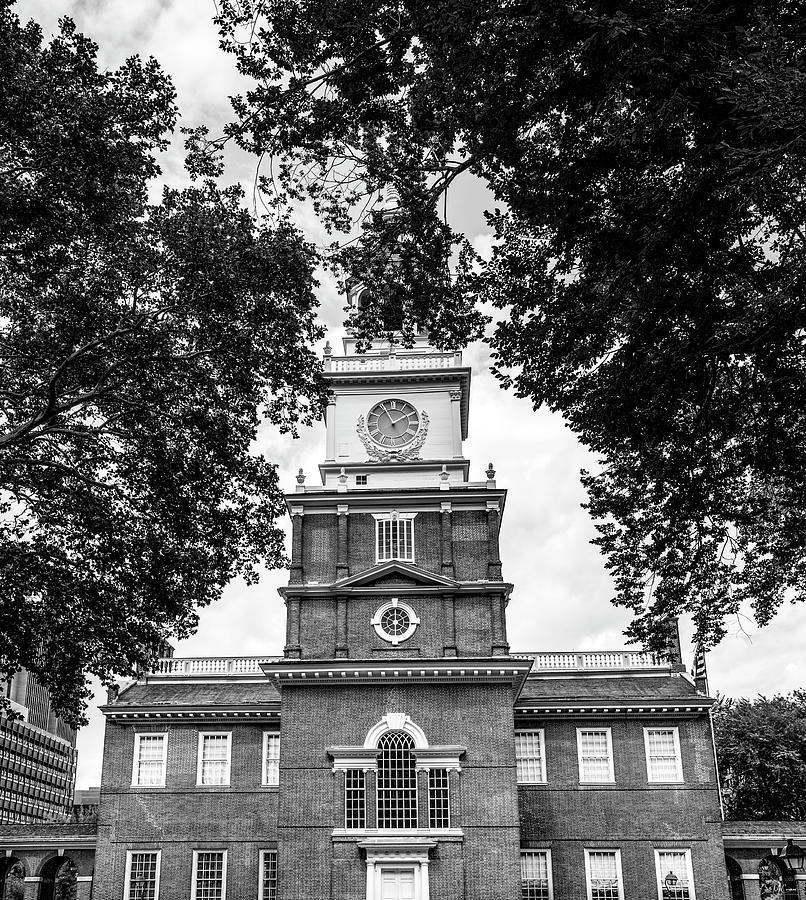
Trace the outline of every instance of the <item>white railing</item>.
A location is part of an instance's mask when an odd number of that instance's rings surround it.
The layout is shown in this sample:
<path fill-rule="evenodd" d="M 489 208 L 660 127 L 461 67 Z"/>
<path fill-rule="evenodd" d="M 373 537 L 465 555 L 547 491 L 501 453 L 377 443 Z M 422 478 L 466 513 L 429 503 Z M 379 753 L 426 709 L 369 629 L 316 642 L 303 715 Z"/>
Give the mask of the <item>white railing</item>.
<path fill-rule="evenodd" d="M 652 653 L 637 651 L 593 651 L 589 652 L 552 652 L 516 654 L 533 660 L 532 671 L 609 670 L 668 668 L 668 661 Z"/>
<path fill-rule="evenodd" d="M 261 663 L 279 661 L 281 657 L 256 656 L 258 657 L 209 657 L 187 658 L 163 658 L 158 660 L 148 674 L 153 675 L 174 677 L 205 676 L 253 676 L 262 674 Z"/>
<path fill-rule="evenodd" d="M 434 351 L 420 354 L 393 354 L 381 356 L 363 356 L 325 357 L 324 362 L 325 371 L 342 372 L 391 371 L 454 368 L 461 366 L 461 354 L 449 351 Z"/>

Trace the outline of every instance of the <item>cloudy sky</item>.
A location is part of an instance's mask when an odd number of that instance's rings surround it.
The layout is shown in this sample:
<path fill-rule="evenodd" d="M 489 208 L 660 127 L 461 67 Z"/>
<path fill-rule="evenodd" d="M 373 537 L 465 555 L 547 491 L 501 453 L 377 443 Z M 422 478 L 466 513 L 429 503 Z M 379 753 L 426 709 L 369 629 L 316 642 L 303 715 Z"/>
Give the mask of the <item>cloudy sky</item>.
<path fill-rule="evenodd" d="M 473 346 L 464 355 L 473 372 L 469 439 L 464 450 L 471 461 L 471 480 L 483 480 L 487 463 L 494 462 L 499 485 L 509 490 L 501 537 L 504 577 L 515 585 L 507 617 L 513 651 L 620 648 L 628 616 L 610 604 L 611 586 L 598 551 L 589 542 L 595 531 L 580 504 L 585 500 L 578 479 L 579 470 L 594 463 L 559 417 L 539 410 L 501 390 L 489 372 L 485 347 Z M 208 124 L 214 134 L 230 116 L 228 97 L 243 88 L 231 59 L 218 49 L 213 0 L 17 0 L 18 15 L 39 21 L 47 37 L 56 29 L 58 17 L 67 14 L 99 45 L 100 64 L 113 69 L 129 55 L 155 56 L 175 82 L 183 125 Z M 786 607 L 769 627 L 759 631 L 748 617 L 732 622 L 728 638 L 707 658 L 712 689 L 735 697 L 787 691 L 806 684 L 806 665 L 801 649 L 806 639 L 806 616 L 800 607 Z M 230 584 L 221 602 L 203 612 L 197 635 L 177 647 L 177 656 L 281 654 L 284 637 L 284 608 L 275 589 L 286 581 L 286 572 L 268 572 L 257 586 Z M 324 431 L 321 426 L 307 430 L 298 441 L 264 430 L 260 449 L 279 466 L 289 490 L 300 466 L 314 479 L 317 464 L 324 456 Z M 484 201 L 484 187 L 466 176 L 455 183 L 448 201 L 449 220 L 468 234 L 481 252 L 490 244 L 480 212 Z M 103 717 L 93 708 L 90 725 L 79 734 L 78 788 L 99 783 Z M 332 282 L 323 279 L 320 310 L 332 344 L 340 345 L 343 300 Z M 229 156 L 226 180 L 251 186 L 255 160 L 235 152 Z M 184 182 L 180 141 L 161 161 L 164 181 L 174 186 Z M 312 220 L 301 221 L 312 241 L 325 239 Z M 682 623 L 685 656 L 690 662 L 689 628 Z"/>

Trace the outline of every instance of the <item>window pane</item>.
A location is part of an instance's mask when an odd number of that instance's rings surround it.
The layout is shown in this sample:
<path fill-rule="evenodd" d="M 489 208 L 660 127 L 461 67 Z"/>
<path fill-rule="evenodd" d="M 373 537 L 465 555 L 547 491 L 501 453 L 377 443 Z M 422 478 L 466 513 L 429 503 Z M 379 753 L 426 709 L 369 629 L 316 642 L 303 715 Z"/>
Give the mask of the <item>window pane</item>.
<path fill-rule="evenodd" d="M 414 561 L 414 520 L 410 518 L 394 518 L 390 516 L 376 521 L 376 535 L 377 555 L 378 561 L 397 559 Z"/>
<path fill-rule="evenodd" d="M 264 784 L 269 785 L 279 785 L 279 768 L 280 736 L 275 734 L 267 734 L 265 736 Z"/>
<path fill-rule="evenodd" d="M 444 769 L 431 769 L 428 774 L 429 790 L 429 828 L 450 828 L 449 778 L 449 771 Z"/>
<path fill-rule="evenodd" d="M 365 773 L 359 769 L 346 770 L 345 777 L 345 828 L 352 829 L 363 829 L 366 825 L 365 813 L 366 805 Z"/>
<path fill-rule="evenodd" d="M 228 761 L 229 736 L 225 734 L 202 735 L 201 784 L 227 784 L 229 780 Z"/>
<path fill-rule="evenodd" d="M 647 733 L 647 743 L 649 758 L 649 768 L 650 780 L 670 782 L 679 780 L 679 774 L 678 757 L 674 729 L 649 729 Z"/>
<path fill-rule="evenodd" d="M 224 877 L 224 851 L 214 851 L 212 852 L 198 852 L 196 859 L 196 887 L 194 900 L 219 900 L 223 897 Z"/>
<path fill-rule="evenodd" d="M 399 829 L 417 827 L 417 790 L 415 760 L 412 750 L 413 743 L 410 737 L 402 732 L 388 732 L 381 737 L 378 746 L 381 751 L 378 759 L 377 782 L 377 811 L 379 828 Z"/>
<path fill-rule="evenodd" d="M 263 851 L 263 872 L 261 888 L 261 900 L 277 900 L 277 851 Z"/>
<path fill-rule="evenodd" d="M 539 783 L 543 781 L 543 758 L 542 735 L 540 731 L 519 732 L 515 735 L 516 747 L 517 781 L 524 783 Z"/>
<path fill-rule="evenodd" d="M 127 900 L 156 900 L 157 872 L 157 863 L 158 855 L 156 851 L 131 852 L 130 874 Z"/>
<path fill-rule="evenodd" d="M 582 780 L 588 782 L 607 782 L 611 781 L 608 734 L 606 730 L 581 730 L 579 734 L 580 743 L 581 775 Z"/>
<path fill-rule="evenodd" d="M 612 851 L 597 851 L 589 853 L 590 884 L 591 890 L 591 900 L 619 900 L 620 896 L 616 853 Z"/>
<path fill-rule="evenodd" d="M 521 851 L 521 894 L 522 900 L 549 900 L 550 896 L 549 889 L 548 854 L 544 851 Z"/>
<path fill-rule="evenodd" d="M 690 892 L 691 888 L 686 853 L 674 851 L 659 851 L 658 856 L 661 884 L 664 894 L 664 900 L 690 900 Z"/>
<path fill-rule="evenodd" d="M 140 734 L 138 738 L 138 753 L 135 782 L 138 786 L 160 786 L 163 782 L 163 777 L 164 763 L 163 765 L 165 735 L 152 735 Z"/>

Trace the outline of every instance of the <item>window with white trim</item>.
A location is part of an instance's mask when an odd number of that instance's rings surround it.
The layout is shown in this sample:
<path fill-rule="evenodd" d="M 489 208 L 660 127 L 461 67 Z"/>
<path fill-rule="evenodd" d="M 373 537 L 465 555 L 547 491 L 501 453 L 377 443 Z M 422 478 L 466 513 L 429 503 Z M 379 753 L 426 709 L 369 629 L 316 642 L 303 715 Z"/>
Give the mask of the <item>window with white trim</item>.
<path fill-rule="evenodd" d="M 159 892 L 161 850 L 138 850 L 136 851 L 127 851 L 126 862 L 124 894 L 124 900 L 158 900 Z"/>
<path fill-rule="evenodd" d="M 345 771 L 345 829 L 364 829 L 366 825 L 366 783 L 365 772 L 360 769 L 350 769 Z"/>
<path fill-rule="evenodd" d="M 429 827 L 433 829 L 450 828 L 450 820 L 449 771 L 445 769 L 430 769 L 428 773 L 428 794 L 429 816 Z"/>
<path fill-rule="evenodd" d="M 260 867 L 260 895 L 259 900 L 277 900 L 277 850 L 261 850 Z"/>
<path fill-rule="evenodd" d="M 231 732 L 200 732 L 199 737 L 198 750 L 197 785 L 228 785 L 230 781 Z"/>
<path fill-rule="evenodd" d="M 546 783 L 545 754 L 544 748 L 545 746 L 544 729 L 529 731 L 520 731 L 515 733 L 515 743 L 517 774 L 517 782 L 522 783 Z"/>
<path fill-rule="evenodd" d="M 136 733 L 135 737 L 133 769 L 132 776 L 132 786 L 160 787 L 165 786 L 167 747 L 167 733 Z"/>
<path fill-rule="evenodd" d="M 193 850 L 192 888 L 190 900 L 225 900 L 226 894 L 226 884 L 227 850 Z"/>
<path fill-rule="evenodd" d="M 623 888 L 621 872 L 620 850 L 585 850 L 585 856 L 588 900 L 623 900 Z"/>
<path fill-rule="evenodd" d="M 695 900 L 690 850 L 656 850 L 655 850 L 658 885 L 658 900 Z"/>
<path fill-rule="evenodd" d="M 682 765 L 678 730 L 675 726 L 665 728 L 644 728 L 645 745 L 648 781 L 666 783 L 679 782 L 683 781 Z"/>
<path fill-rule="evenodd" d="M 550 850 L 522 850 L 520 854 L 521 884 L 521 900 L 553 900 L 553 888 L 551 872 L 551 863 Z"/>
<path fill-rule="evenodd" d="M 399 515 L 396 511 L 384 516 L 376 516 L 376 561 L 400 560 L 414 562 L 414 514 Z"/>
<path fill-rule="evenodd" d="M 615 781 L 614 774 L 611 732 L 610 728 L 577 728 L 579 776 L 581 783 L 611 783 Z"/>
<path fill-rule="evenodd" d="M 277 786 L 279 783 L 279 765 L 280 743 L 280 734 L 269 732 L 264 732 L 263 739 L 263 755 L 262 784 L 265 786 Z"/>
<path fill-rule="evenodd" d="M 417 827 L 417 780 L 415 758 L 413 753 L 414 743 L 411 737 L 403 731 L 387 731 L 378 741 L 379 750 L 377 774 L 377 828 L 382 829 L 404 829 Z"/>

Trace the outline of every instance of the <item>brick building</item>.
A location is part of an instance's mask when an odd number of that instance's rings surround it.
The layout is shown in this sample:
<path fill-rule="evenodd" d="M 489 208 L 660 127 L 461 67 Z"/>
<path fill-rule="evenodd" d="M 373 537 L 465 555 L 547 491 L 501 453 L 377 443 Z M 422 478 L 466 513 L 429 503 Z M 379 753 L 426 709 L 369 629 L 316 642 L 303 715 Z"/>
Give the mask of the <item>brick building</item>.
<path fill-rule="evenodd" d="M 388 346 L 360 355 L 348 336 L 342 356 L 325 355 L 331 390 L 321 485 L 308 485 L 302 473 L 287 502 L 293 525 L 289 584 L 281 591 L 287 608 L 287 642 L 282 658 L 167 659 L 108 700 L 93 900 L 332 900 L 705 900 L 726 900 L 730 892 L 723 857 L 720 804 L 709 714 L 711 702 L 684 673 L 675 645 L 667 661 L 632 651 L 587 653 L 510 651 L 505 611 L 512 586 L 502 579 L 498 534 L 507 496 L 490 466 L 483 481 L 471 482 L 463 445 L 468 426 L 470 375 L 459 354 L 433 350 L 422 336 L 411 350 Z"/>
<path fill-rule="evenodd" d="M 72 803 L 75 775 L 75 731 L 53 712 L 48 691 L 28 671 L 21 671 L 5 685 L 5 694 L 17 718 L 0 715 L 0 824 L 21 823 L 41 821 L 67 813 Z"/>

